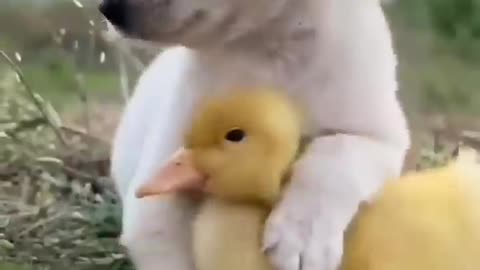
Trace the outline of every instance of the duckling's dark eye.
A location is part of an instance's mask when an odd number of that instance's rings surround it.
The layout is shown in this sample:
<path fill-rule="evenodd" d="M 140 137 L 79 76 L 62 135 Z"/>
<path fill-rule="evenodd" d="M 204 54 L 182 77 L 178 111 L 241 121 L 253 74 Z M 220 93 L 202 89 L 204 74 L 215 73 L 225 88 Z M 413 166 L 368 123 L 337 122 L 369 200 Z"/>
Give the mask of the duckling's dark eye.
<path fill-rule="evenodd" d="M 226 133 L 225 138 L 227 140 L 233 142 L 241 142 L 246 136 L 246 134 L 244 130 L 237 128 L 235 128 Z"/>

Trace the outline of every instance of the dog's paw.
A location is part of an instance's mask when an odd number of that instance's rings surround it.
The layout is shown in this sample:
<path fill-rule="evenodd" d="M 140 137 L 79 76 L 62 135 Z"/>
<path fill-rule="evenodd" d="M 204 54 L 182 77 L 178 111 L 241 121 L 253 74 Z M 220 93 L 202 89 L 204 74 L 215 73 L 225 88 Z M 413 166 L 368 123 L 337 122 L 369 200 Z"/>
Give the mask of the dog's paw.
<path fill-rule="evenodd" d="M 340 263 L 343 251 L 343 227 L 335 221 L 335 216 L 325 215 L 314 215 L 314 213 L 291 211 L 280 206 L 272 215 L 267 222 L 264 238 L 264 251 L 270 260 L 276 270 L 333 270 L 337 269 Z"/>

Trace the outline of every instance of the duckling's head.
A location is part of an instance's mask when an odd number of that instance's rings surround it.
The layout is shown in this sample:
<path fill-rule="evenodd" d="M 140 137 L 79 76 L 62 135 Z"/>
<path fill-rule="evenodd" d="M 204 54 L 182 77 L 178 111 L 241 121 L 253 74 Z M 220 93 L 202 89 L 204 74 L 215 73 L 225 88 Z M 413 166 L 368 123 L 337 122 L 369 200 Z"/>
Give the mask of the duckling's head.
<path fill-rule="evenodd" d="M 176 152 L 174 156 L 159 172 L 153 179 L 138 190 L 137 196 L 141 197 L 175 191 L 196 189 L 217 197 L 225 199 L 239 201 L 272 203 L 280 193 L 283 177 L 295 158 L 299 144 L 301 131 L 301 124 L 296 108 L 280 93 L 265 89 L 255 89 L 255 91 L 236 91 L 232 94 L 209 100 L 200 106 L 185 139 L 185 147 Z"/>

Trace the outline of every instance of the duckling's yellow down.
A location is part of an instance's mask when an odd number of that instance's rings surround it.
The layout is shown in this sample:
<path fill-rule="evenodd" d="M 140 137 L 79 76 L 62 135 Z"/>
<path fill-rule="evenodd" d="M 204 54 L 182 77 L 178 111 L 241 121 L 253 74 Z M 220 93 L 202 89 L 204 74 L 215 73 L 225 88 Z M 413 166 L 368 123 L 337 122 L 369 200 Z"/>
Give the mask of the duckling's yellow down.
<path fill-rule="evenodd" d="M 177 189 L 172 186 L 178 186 L 178 172 L 182 170 L 182 176 L 189 176 L 181 181 L 181 185 L 187 184 L 201 189 L 205 194 L 192 228 L 194 261 L 198 270 L 268 270 L 272 269 L 267 259 L 260 249 L 264 224 L 271 207 L 279 197 L 284 177 L 295 158 L 300 139 L 301 122 L 297 109 L 281 94 L 265 89 L 241 89 L 234 94 L 210 99 L 203 103 L 195 113 L 194 118 L 185 138 L 185 148 L 179 152 L 160 174 L 149 188 L 144 188 L 139 194 L 156 195 L 166 190 L 170 192 Z M 174 184 L 167 184 L 167 180 Z"/>
<path fill-rule="evenodd" d="M 260 250 L 264 224 L 269 212 L 267 208 L 256 205 L 241 204 L 212 198 L 205 201 L 194 223 L 193 232 L 193 245 L 197 270 L 273 270 L 267 259 Z"/>
<path fill-rule="evenodd" d="M 260 248 L 265 222 L 271 207 L 280 195 L 283 177 L 295 158 L 300 138 L 301 123 L 296 110 L 284 96 L 268 90 L 257 89 L 253 92 L 247 92 L 212 100 L 204 105 L 197 114 L 186 140 L 188 146 L 193 150 L 196 167 L 209 175 L 207 187 L 210 196 L 205 200 L 194 222 L 193 229 L 193 245 L 197 270 L 271 270 L 272 268 Z M 247 136 L 244 141 L 236 143 L 225 140 L 225 134 L 236 128 L 243 130 Z"/>
<path fill-rule="evenodd" d="M 480 166 L 471 157 L 471 153 L 465 152 L 458 160 L 446 166 L 419 172 L 415 172 L 388 183 L 378 197 L 370 204 L 361 209 L 346 235 L 344 256 L 342 270 L 467 270 L 480 269 Z"/>

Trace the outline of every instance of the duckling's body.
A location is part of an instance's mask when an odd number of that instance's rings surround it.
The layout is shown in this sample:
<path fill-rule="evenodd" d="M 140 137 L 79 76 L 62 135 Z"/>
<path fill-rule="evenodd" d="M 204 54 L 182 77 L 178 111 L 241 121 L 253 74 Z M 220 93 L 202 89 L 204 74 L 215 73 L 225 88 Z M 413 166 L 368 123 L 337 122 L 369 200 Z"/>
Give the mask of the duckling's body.
<path fill-rule="evenodd" d="M 220 199 L 208 198 L 203 204 L 193 226 L 193 245 L 197 270 L 267 270 L 272 269 L 261 249 L 261 238 L 263 233 L 265 221 L 269 212 L 268 208 L 257 205 L 232 202 Z"/>
<path fill-rule="evenodd" d="M 373 203 L 361 209 L 347 234 L 342 270 L 428 270 L 467 270 L 480 269 L 480 165 L 470 161 L 460 160 L 447 166 L 420 172 L 415 172 L 388 183 L 379 196 Z"/>

